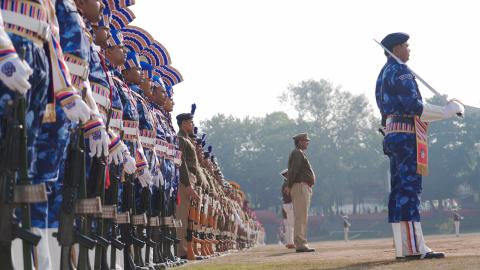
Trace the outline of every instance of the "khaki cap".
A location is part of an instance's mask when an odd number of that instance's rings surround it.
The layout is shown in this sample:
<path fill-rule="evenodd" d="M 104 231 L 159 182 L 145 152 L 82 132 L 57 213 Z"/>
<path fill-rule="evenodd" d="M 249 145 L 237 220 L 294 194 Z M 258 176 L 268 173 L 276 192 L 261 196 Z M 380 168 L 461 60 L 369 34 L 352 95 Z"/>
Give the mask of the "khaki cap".
<path fill-rule="evenodd" d="M 293 137 L 294 140 L 296 141 L 301 140 L 305 140 L 310 141 L 310 138 L 309 138 L 307 133 L 300 133 L 294 136 Z"/>

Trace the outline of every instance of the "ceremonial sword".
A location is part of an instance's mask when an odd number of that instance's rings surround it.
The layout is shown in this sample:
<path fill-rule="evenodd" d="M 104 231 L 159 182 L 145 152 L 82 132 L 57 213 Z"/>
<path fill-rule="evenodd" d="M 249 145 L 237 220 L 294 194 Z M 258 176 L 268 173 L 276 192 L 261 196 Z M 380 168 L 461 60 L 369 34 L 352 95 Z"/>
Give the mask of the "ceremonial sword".
<path fill-rule="evenodd" d="M 388 49 L 375 39 L 373 39 L 376 43 L 382 47 L 385 51 L 399 63 L 405 65 L 416 78 L 434 94 L 434 95 L 439 96 L 446 101 L 449 102 L 444 95 L 442 95 L 429 84 L 420 76 L 409 67 L 400 59 L 396 56 Z M 465 103 L 458 101 L 460 100 L 456 100 L 466 107 L 469 107 L 475 109 L 480 109 L 479 107 L 463 104 Z M 458 116 L 463 117 L 463 115 L 461 114 L 457 114 Z"/>

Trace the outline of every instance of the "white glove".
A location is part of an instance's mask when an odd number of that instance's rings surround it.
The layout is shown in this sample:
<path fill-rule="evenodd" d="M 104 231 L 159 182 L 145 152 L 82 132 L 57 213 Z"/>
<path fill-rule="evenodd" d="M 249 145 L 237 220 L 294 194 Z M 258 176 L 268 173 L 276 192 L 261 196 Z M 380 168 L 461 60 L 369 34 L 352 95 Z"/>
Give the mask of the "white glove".
<path fill-rule="evenodd" d="M 458 114 L 462 115 L 462 118 L 465 112 L 465 110 L 464 105 L 459 102 L 458 100 L 454 99 L 453 99 L 444 107 L 445 109 L 445 111 L 449 118 Z"/>
<path fill-rule="evenodd" d="M 74 122 L 76 122 L 80 120 L 82 122 L 86 122 L 90 117 L 91 111 L 87 104 L 82 100 L 80 98 L 76 98 L 70 102 L 64 105 L 62 108 L 66 115 L 68 119 Z"/>
<path fill-rule="evenodd" d="M 142 187 L 146 187 L 150 185 L 152 180 L 152 177 L 148 169 L 148 167 L 145 167 L 139 171 L 138 174 L 138 178 L 140 183 Z"/>
<path fill-rule="evenodd" d="M 163 186 L 164 185 L 164 181 L 163 176 L 161 172 L 161 169 L 160 164 L 156 155 L 154 155 L 153 158 L 155 159 L 154 161 L 152 173 L 152 180 L 153 184 L 157 187 Z"/>
<path fill-rule="evenodd" d="M 109 154 L 108 147 L 110 143 L 110 141 L 109 137 L 104 128 L 101 129 L 96 131 L 89 135 L 90 156 L 92 157 L 96 155 L 97 157 L 104 156 L 108 156 Z"/>
<path fill-rule="evenodd" d="M 134 158 L 131 155 L 128 150 L 123 152 L 123 159 L 124 169 L 127 174 L 133 174 L 136 170 L 136 162 Z"/>
<path fill-rule="evenodd" d="M 117 165 L 123 163 L 124 159 L 124 152 L 128 152 L 128 150 L 126 146 L 123 142 L 120 142 L 120 146 L 115 148 L 114 150 L 109 152 L 108 162 L 109 164 L 113 161 L 115 165 Z"/>
<path fill-rule="evenodd" d="M 33 74 L 33 70 L 30 67 L 26 62 L 22 60 L 16 55 L 0 62 L 0 80 L 10 89 L 24 95 L 31 87 L 30 83 L 28 82 L 28 78 Z"/>
<path fill-rule="evenodd" d="M 420 119 L 425 122 L 431 122 L 448 119 L 460 112 L 463 116 L 464 111 L 464 107 L 461 103 L 456 100 L 451 100 L 448 104 L 444 106 L 440 106 L 429 104 L 423 104 L 423 111 Z"/>

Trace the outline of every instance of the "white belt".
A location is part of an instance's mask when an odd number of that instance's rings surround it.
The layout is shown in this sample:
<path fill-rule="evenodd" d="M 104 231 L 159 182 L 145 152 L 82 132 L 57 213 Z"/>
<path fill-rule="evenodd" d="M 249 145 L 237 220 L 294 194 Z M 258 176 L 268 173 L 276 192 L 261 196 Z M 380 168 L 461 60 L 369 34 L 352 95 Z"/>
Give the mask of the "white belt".
<path fill-rule="evenodd" d="M 117 128 L 121 130 L 123 126 L 122 121 L 122 119 L 112 119 L 111 117 L 109 124 L 110 127 Z"/>
<path fill-rule="evenodd" d="M 124 125 L 122 130 L 123 130 L 125 135 L 132 135 L 137 136 L 138 134 L 138 128 L 126 127 Z"/>
<path fill-rule="evenodd" d="M 157 145 L 159 144 L 155 145 L 155 148 L 154 148 L 156 152 L 165 153 L 166 153 L 166 148 L 161 146 L 162 145 Z"/>
<path fill-rule="evenodd" d="M 92 94 L 95 101 L 97 103 L 105 108 L 109 108 L 110 106 L 110 102 L 109 98 L 106 97 L 94 91 L 92 91 Z"/>
<path fill-rule="evenodd" d="M 70 62 L 66 62 L 66 64 L 71 74 L 81 77 L 84 80 L 88 79 L 89 71 L 89 67 L 87 66 L 82 65 Z"/>
<path fill-rule="evenodd" d="M 7 23 L 19 26 L 26 29 L 36 33 L 45 41 L 48 41 L 50 38 L 51 32 L 49 24 L 40 20 L 32 18 L 28 16 L 11 11 L 2 9 L 1 12 L 4 23 Z"/>
<path fill-rule="evenodd" d="M 139 136 L 139 139 L 142 144 L 150 145 L 154 146 L 155 144 L 155 138 L 152 138 L 144 136 Z"/>

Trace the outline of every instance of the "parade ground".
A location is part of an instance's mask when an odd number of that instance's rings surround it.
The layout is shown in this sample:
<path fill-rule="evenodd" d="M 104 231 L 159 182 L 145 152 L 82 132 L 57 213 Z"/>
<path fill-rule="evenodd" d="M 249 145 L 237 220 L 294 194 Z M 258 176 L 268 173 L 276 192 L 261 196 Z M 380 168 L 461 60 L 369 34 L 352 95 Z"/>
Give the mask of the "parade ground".
<path fill-rule="evenodd" d="M 292 270 L 308 269 L 341 270 L 361 270 L 365 269 L 386 270 L 406 269 L 411 270 L 476 270 L 480 269 L 480 234 L 463 234 L 458 238 L 452 235 L 439 235 L 426 237 L 427 244 L 434 250 L 446 252 L 446 259 L 402 261 L 394 259 L 393 241 L 391 238 L 367 240 L 355 240 L 347 242 L 341 241 L 329 241 L 312 243 L 309 245 L 317 250 L 313 253 L 297 253 L 293 250 L 287 250 L 283 245 L 268 245 L 245 251 L 240 251 L 216 258 L 198 262 L 189 263 L 181 269 L 224 270 L 235 270 L 252 269 L 265 270 L 269 269 Z"/>

